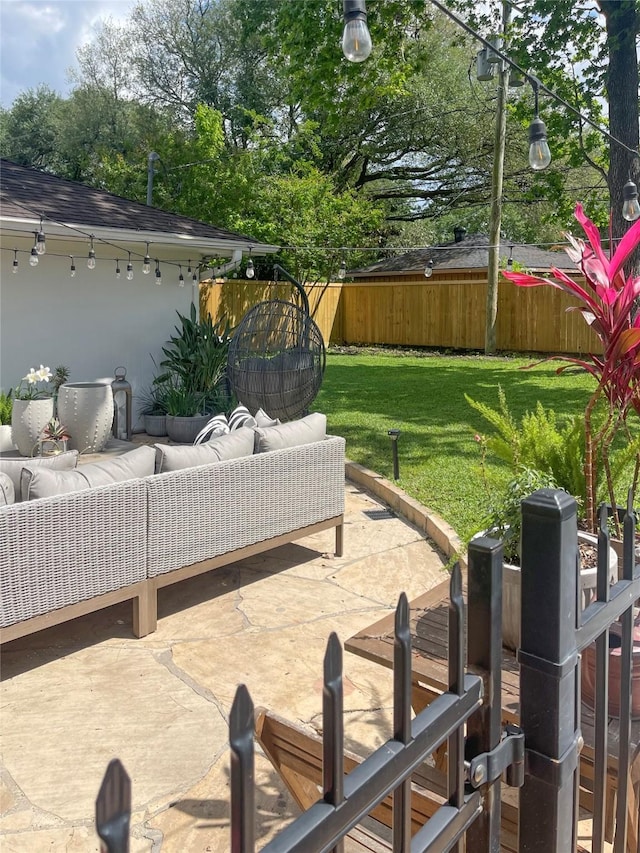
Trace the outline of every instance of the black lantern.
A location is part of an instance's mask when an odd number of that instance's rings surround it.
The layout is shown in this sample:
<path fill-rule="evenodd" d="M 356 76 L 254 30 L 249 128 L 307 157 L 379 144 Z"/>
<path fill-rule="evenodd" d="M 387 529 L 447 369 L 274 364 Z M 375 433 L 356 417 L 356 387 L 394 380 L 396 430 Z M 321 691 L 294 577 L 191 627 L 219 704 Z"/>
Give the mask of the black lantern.
<path fill-rule="evenodd" d="M 113 421 L 112 432 L 115 438 L 130 441 L 132 436 L 132 389 L 130 383 L 125 379 L 126 375 L 126 369 L 121 366 L 115 369 L 115 378 L 111 384 L 114 402 L 114 417 Z"/>

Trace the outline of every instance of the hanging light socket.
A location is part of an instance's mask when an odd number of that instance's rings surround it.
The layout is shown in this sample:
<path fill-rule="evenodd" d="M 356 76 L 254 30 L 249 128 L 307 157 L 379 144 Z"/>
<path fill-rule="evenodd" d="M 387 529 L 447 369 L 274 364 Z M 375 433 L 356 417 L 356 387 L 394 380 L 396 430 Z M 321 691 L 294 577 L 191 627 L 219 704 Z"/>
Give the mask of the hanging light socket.
<path fill-rule="evenodd" d="M 159 261 L 157 258 L 156 261 L 155 278 L 155 282 L 158 286 L 162 284 L 162 277 L 159 265 Z"/>
<path fill-rule="evenodd" d="M 39 261 L 39 257 L 35 246 L 31 249 L 29 262 L 32 267 L 38 266 Z"/>
<path fill-rule="evenodd" d="M 424 274 L 425 278 L 429 278 L 433 275 L 434 263 L 433 259 L 431 257 L 427 263 L 424 270 Z"/>
<path fill-rule="evenodd" d="M 546 168 L 551 162 L 551 155 L 547 140 L 547 134 L 546 127 L 543 121 L 536 115 L 529 127 L 529 165 L 535 171 L 540 171 Z"/>
<path fill-rule="evenodd" d="M 15 274 L 18 272 L 18 266 L 19 266 L 17 258 L 17 251 L 18 250 L 14 249 L 14 258 L 12 264 L 12 273 Z"/>
<path fill-rule="evenodd" d="M 41 218 L 39 230 L 36 235 L 36 241 L 35 246 L 37 254 L 41 255 L 45 254 L 46 250 L 46 240 L 45 235 L 43 231 L 42 224 L 42 220 Z"/>
<path fill-rule="evenodd" d="M 247 262 L 245 275 L 249 279 L 253 279 L 255 275 L 255 269 L 253 261 L 250 256 Z"/>
<path fill-rule="evenodd" d="M 70 266 L 70 277 L 72 278 L 76 276 L 76 268 L 74 258 L 73 256 L 70 256 L 71 263 Z"/>
<path fill-rule="evenodd" d="M 344 280 L 346 276 L 347 269 L 346 264 L 346 260 L 343 258 L 340 265 L 338 272 L 338 277 L 340 280 Z"/>
<path fill-rule="evenodd" d="M 623 200 L 622 215 L 624 219 L 631 222 L 637 220 L 640 216 L 640 205 L 638 201 L 638 190 L 636 185 L 630 178 L 625 184 L 623 188 Z"/>
<path fill-rule="evenodd" d="M 146 248 L 145 255 L 143 260 L 142 271 L 144 275 L 149 274 L 151 267 L 151 260 L 148 253 L 149 251 L 149 243 L 147 243 Z"/>

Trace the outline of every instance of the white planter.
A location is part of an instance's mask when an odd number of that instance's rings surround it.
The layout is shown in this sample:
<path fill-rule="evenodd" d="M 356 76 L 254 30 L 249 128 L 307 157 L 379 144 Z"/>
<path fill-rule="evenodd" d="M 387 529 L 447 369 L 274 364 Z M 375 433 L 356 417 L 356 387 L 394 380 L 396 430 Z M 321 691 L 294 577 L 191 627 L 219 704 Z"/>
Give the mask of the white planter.
<path fill-rule="evenodd" d="M 16 446 L 20 455 L 30 457 L 38 454 L 38 445 L 41 433 L 46 425 L 53 416 L 53 398 L 49 397 L 44 399 L 24 400 L 15 399 L 13 403 L 11 429 L 12 441 Z"/>
<path fill-rule="evenodd" d="M 16 449 L 12 439 L 12 428 L 10 424 L 0 424 L 0 453 L 4 452 L 13 451 Z"/>
<path fill-rule="evenodd" d="M 112 390 L 109 384 L 97 382 L 76 382 L 61 384 L 58 395 L 57 408 L 59 421 L 68 429 L 71 436 L 68 443 L 69 449 L 76 449 L 80 452 L 101 452 L 111 433 L 114 415 L 114 406 Z"/>
<path fill-rule="evenodd" d="M 521 568 L 505 562 L 503 566 L 502 613 L 502 630 L 503 646 L 515 650 L 520 646 L 521 600 Z M 597 584 L 597 567 L 580 569 L 579 581 L 582 598 L 583 608 L 594 597 Z M 609 582 L 614 583 L 618 578 L 618 556 L 614 549 L 609 547 Z M 597 545 L 597 536 L 580 530 L 577 538 Z"/>

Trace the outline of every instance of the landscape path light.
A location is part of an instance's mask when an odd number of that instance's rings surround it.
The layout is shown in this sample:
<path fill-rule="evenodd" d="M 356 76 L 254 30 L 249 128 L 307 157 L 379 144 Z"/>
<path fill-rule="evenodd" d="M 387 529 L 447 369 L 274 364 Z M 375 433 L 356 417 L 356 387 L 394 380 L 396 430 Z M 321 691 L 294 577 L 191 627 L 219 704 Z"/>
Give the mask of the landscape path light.
<path fill-rule="evenodd" d="M 393 463 L 393 474 L 394 480 L 399 480 L 398 442 L 398 438 L 401 433 L 401 430 L 397 428 L 388 430 L 388 435 L 391 439 Z"/>

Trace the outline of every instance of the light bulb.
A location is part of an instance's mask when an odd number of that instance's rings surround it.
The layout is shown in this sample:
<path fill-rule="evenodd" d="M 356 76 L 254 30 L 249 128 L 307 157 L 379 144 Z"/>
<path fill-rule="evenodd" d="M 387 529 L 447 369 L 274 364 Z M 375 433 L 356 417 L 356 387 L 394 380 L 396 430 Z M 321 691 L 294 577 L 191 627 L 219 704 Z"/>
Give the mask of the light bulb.
<path fill-rule="evenodd" d="M 31 250 L 29 262 L 32 267 L 33 267 L 37 266 L 39 262 L 39 259 L 35 245 Z"/>
<path fill-rule="evenodd" d="M 426 265 L 424 271 L 424 275 L 426 278 L 430 278 L 432 276 L 434 264 L 433 259 L 429 259 L 429 260 Z"/>
<path fill-rule="evenodd" d="M 129 261 L 127 264 L 126 272 L 126 276 L 127 280 L 132 280 L 133 278 L 133 267 L 131 262 Z"/>
<path fill-rule="evenodd" d="M 346 261 L 343 259 L 340 265 L 338 272 L 338 277 L 341 281 L 342 280 L 346 277 Z"/>
<path fill-rule="evenodd" d="M 70 270 L 70 277 L 72 278 L 76 276 L 76 267 L 74 263 L 73 258 L 71 263 Z"/>
<path fill-rule="evenodd" d="M 185 286 L 185 282 L 184 277 L 182 273 L 182 271 L 180 271 L 178 282 L 179 287 L 181 287 L 181 288 Z"/>
<path fill-rule="evenodd" d="M 255 269 L 254 264 L 251 258 L 247 261 L 246 270 L 246 277 L 249 279 L 253 279 L 255 275 Z"/>
<path fill-rule="evenodd" d="M 623 187 L 623 200 L 622 215 L 625 220 L 632 222 L 640 217 L 640 205 L 638 201 L 638 192 L 636 184 L 629 179 Z"/>
<path fill-rule="evenodd" d="M 537 115 L 531 123 L 529 129 L 529 165 L 533 170 L 538 171 L 545 169 L 551 163 L 551 153 L 547 141 L 546 127 L 543 121 Z"/>
<path fill-rule="evenodd" d="M 41 228 L 36 237 L 36 242 L 35 247 L 38 255 L 42 255 L 46 252 L 45 236 Z"/>
<path fill-rule="evenodd" d="M 159 262 L 156 262 L 155 278 L 155 282 L 158 286 L 162 284 L 162 279 L 161 272 L 159 266 Z"/>
<path fill-rule="evenodd" d="M 17 258 L 14 258 L 12 265 L 12 272 L 13 274 L 17 274 L 18 270 L 18 263 Z"/>
<path fill-rule="evenodd" d="M 196 285 L 198 280 L 196 272 L 194 271 L 192 278 L 193 287 L 194 286 Z"/>
<path fill-rule="evenodd" d="M 149 255 L 145 255 L 143 262 L 142 271 L 144 275 L 149 274 L 150 270 L 150 263 L 151 263 Z"/>
<path fill-rule="evenodd" d="M 342 48 L 344 56 L 351 62 L 357 63 L 365 61 L 370 55 L 372 48 L 372 42 L 368 28 L 365 20 L 359 19 L 354 19 L 347 22 L 344 28 L 342 42 Z"/>
<path fill-rule="evenodd" d="M 120 279 L 121 277 L 121 271 L 119 265 L 119 261 L 116 261 L 116 279 Z"/>
<path fill-rule="evenodd" d="M 92 270 L 95 269 L 96 264 L 95 251 L 92 249 L 90 249 L 88 254 L 87 265 L 88 269 Z"/>

